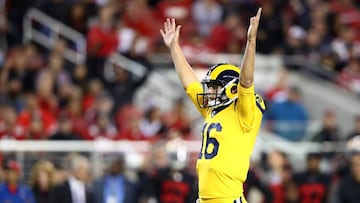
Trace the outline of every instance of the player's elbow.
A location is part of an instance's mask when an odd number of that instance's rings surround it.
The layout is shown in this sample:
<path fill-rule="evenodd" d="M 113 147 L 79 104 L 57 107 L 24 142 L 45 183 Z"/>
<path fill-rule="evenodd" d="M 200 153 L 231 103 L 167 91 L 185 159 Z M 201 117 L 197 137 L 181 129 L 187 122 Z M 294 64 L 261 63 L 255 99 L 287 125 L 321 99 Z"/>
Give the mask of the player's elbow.
<path fill-rule="evenodd" d="M 253 83 L 253 79 L 249 79 L 251 78 L 247 79 L 244 79 L 240 80 L 240 85 L 245 88 L 247 88 L 251 87 Z"/>

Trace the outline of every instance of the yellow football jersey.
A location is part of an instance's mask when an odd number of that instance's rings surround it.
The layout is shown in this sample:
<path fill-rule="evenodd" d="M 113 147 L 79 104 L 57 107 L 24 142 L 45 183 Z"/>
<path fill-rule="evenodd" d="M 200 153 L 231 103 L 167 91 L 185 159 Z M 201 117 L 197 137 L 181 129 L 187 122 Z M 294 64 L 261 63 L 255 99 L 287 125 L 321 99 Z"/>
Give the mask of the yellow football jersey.
<path fill-rule="evenodd" d="M 202 130 L 202 145 L 197 162 L 196 168 L 199 181 L 199 196 L 202 203 L 218 203 L 230 202 L 242 196 L 243 192 L 243 184 L 246 179 L 250 163 L 250 158 L 255 142 L 257 134 L 261 124 L 262 117 L 262 113 L 265 109 L 264 102 L 260 96 L 254 93 L 254 87 L 248 88 L 243 88 L 239 87 L 239 98 L 227 106 L 218 107 L 217 109 L 209 108 L 200 108 L 197 99 L 197 94 L 204 92 L 199 81 L 191 84 L 186 88 L 186 92 L 204 118 L 204 124 Z M 254 114 L 252 121 L 245 121 L 240 117 L 239 108 L 251 108 L 250 113 Z M 247 200 L 243 199 L 243 203 Z"/>

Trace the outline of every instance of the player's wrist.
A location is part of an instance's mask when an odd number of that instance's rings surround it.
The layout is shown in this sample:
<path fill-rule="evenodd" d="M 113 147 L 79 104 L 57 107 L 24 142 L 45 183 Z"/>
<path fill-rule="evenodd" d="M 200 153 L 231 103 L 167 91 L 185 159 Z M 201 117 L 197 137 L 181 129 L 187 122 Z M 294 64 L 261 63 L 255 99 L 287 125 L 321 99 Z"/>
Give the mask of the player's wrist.
<path fill-rule="evenodd" d="M 171 50 L 176 49 L 180 47 L 179 43 L 175 42 L 177 43 L 174 43 L 170 44 L 169 49 Z"/>

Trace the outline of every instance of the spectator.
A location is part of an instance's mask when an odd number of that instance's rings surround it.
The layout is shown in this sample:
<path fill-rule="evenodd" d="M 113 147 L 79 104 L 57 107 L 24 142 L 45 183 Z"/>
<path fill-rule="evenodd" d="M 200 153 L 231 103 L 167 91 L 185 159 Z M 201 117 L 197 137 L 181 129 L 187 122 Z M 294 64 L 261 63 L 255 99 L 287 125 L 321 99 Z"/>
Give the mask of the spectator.
<path fill-rule="evenodd" d="M 152 69 L 151 67 L 147 67 L 145 71 L 146 72 L 143 72 L 141 76 L 136 75 L 129 70 L 124 68 L 125 67 L 118 66 L 114 66 L 112 71 L 111 71 L 115 77 L 113 81 L 107 81 L 109 82 L 108 91 L 116 98 L 114 106 L 114 111 L 117 112 L 124 106 L 133 104 L 134 100 L 134 94 L 135 96 L 137 90 L 146 82 L 150 74 Z"/>
<path fill-rule="evenodd" d="M 3 184 L 4 180 L 4 175 L 5 177 L 4 173 L 4 170 L 2 164 L 0 166 L 0 184 Z"/>
<path fill-rule="evenodd" d="M 157 28 L 160 24 L 155 17 L 155 12 L 148 6 L 147 1 L 143 0 L 135 0 L 126 2 L 126 9 L 121 17 L 121 19 L 123 26 L 127 27 L 135 31 L 136 34 L 145 41 L 146 44 L 150 47 L 157 36 L 158 32 Z M 128 42 L 125 41 L 119 41 L 120 44 Z"/>
<path fill-rule="evenodd" d="M 305 39 L 307 35 L 306 31 L 300 26 L 296 25 L 294 25 L 290 27 L 289 28 L 286 35 L 286 40 L 284 46 L 283 54 L 288 55 L 304 55 L 304 45 Z"/>
<path fill-rule="evenodd" d="M 8 29 L 7 34 L 8 47 L 12 47 L 21 43 L 23 38 L 22 33 L 23 35 L 23 19 L 28 9 L 35 6 L 40 2 L 36 1 L 27 1 L 25 2 L 21 0 L 13 0 L 9 1 L 6 1 L 2 2 L 4 9 L 6 13 L 5 13 L 9 22 L 7 26 Z"/>
<path fill-rule="evenodd" d="M 70 100 L 66 108 L 62 113 L 70 119 L 72 124 L 72 132 L 80 136 L 84 133 L 86 128 L 86 124 L 83 113 L 82 109 L 81 102 L 80 98 L 74 98 Z"/>
<path fill-rule="evenodd" d="M 333 12 L 337 15 L 339 23 L 342 24 L 346 25 L 358 30 L 360 29 L 360 22 L 359 17 L 360 19 L 360 13 L 357 1 L 347 0 L 341 0 L 337 1 L 333 0 L 330 5 Z"/>
<path fill-rule="evenodd" d="M 104 90 L 103 83 L 98 79 L 91 79 L 87 84 L 87 86 L 85 90 L 84 95 L 82 99 L 82 105 L 81 103 L 82 109 L 82 111 L 87 114 L 87 113 L 92 111 L 93 108 L 95 108 L 95 102 L 98 95 Z"/>
<path fill-rule="evenodd" d="M 178 203 L 193 203 L 197 200 L 196 178 L 193 174 L 189 173 L 186 169 L 187 162 L 189 157 L 187 153 L 181 145 L 181 140 L 173 139 L 167 143 L 167 154 L 169 162 L 169 167 L 159 169 L 155 172 L 151 178 L 151 184 L 152 194 L 158 202 L 165 203 L 177 202 Z"/>
<path fill-rule="evenodd" d="M 355 40 L 356 33 L 354 29 L 350 27 L 346 26 L 343 25 L 337 29 L 338 31 L 337 36 L 330 44 L 333 51 L 339 56 L 339 60 L 341 64 L 346 64 L 349 59 L 354 58 L 358 58 L 360 55 L 360 43 Z"/>
<path fill-rule="evenodd" d="M 88 82 L 89 82 L 87 76 L 88 76 L 88 72 L 87 68 L 85 64 L 79 64 L 74 67 L 74 68 L 71 75 L 71 80 L 73 84 L 81 88 L 81 90 L 85 90 Z"/>
<path fill-rule="evenodd" d="M 55 93 L 56 82 L 53 74 L 49 71 L 43 71 L 39 76 L 36 83 L 36 102 L 38 106 L 38 108 L 52 116 L 55 117 L 57 116 L 59 104 L 58 106 L 58 99 L 56 94 Z"/>
<path fill-rule="evenodd" d="M 50 51 L 45 53 L 45 56 L 46 54 L 47 58 L 51 58 L 49 56 L 53 55 L 54 56 L 64 56 L 66 51 L 69 47 L 68 46 L 68 42 L 64 39 L 59 37 L 59 38 L 54 41 L 54 44 L 51 50 Z M 67 67 L 68 67 L 68 65 L 64 66 Z"/>
<path fill-rule="evenodd" d="M 75 30 L 83 34 L 86 34 L 87 30 L 88 12 L 87 14 L 86 8 L 84 3 L 80 2 L 76 2 L 71 6 L 70 13 L 67 17 L 66 21 L 64 21 L 66 24 Z"/>
<path fill-rule="evenodd" d="M 241 26 L 240 20 L 238 14 L 234 13 L 228 13 L 225 18 L 222 22 L 214 26 L 208 38 L 207 42 L 207 46 L 211 49 L 218 53 L 222 53 L 227 51 L 228 47 L 230 44 L 231 39 L 234 38 L 234 30 L 238 29 L 239 26 Z"/>
<path fill-rule="evenodd" d="M 283 24 L 283 20 L 281 14 L 277 9 L 276 4 L 271 1 L 264 1 L 262 4 L 262 18 L 259 25 L 259 30 L 257 41 L 257 48 L 258 52 L 265 54 L 270 54 L 276 52 L 274 51 L 279 51 L 283 43 L 284 35 L 282 26 Z"/>
<path fill-rule="evenodd" d="M 125 162 L 123 157 L 115 159 L 111 162 L 108 169 L 103 177 L 95 181 L 93 185 L 94 191 L 95 201 L 94 203 L 112 202 L 115 203 L 134 203 L 138 202 L 139 195 L 138 194 L 138 187 L 137 183 L 128 178 L 125 174 Z"/>
<path fill-rule="evenodd" d="M 91 140 L 98 140 L 102 139 L 111 140 L 117 140 L 119 136 L 119 135 L 118 131 L 116 127 L 112 122 L 108 115 L 101 113 L 96 115 L 95 122 L 89 126 L 86 134 L 84 138 L 84 139 Z"/>
<path fill-rule="evenodd" d="M 26 127 L 19 122 L 18 121 L 16 113 L 14 108 L 7 106 L 2 109 L 0 116 L 0 139 L 12 139 L 21 140 L 26 139 Z"/>
<path fill-rule="evenodd" d="M 152 182 L 152 178 L 157 172 L 158 171 L 165 169 L 169 167 L 169 157 L 167 156 L 166 147 L 166 142 L 163 140 L 157 140 L 151 146 L 149 153 L 145 154 L 143 162 L 140 168 L 139 169 L 139 179 L 140 191 L 141 197 L 140 202 L 156 201 L 154 195 L 153 187 Z"/>
<path fill-rule="evenodd" d="M 5 164 L 5 182 L 0 184 L 0 202 L 25 203 L 35 203 L 35 199 L 33 194 L 30 188 L 29 187 L 25 185 L 20 183 L 20 177 L 21 169 L 19 164 L 13 160 L 8 160 Z"/>
<path fill-rule="evenodd" d="M 347 140 L 349 140 L 358 135 L 360 135 L 360 115 L 356 116 L 355 115 L 354 122 L 354 130 L 353 128 L 352 132 L 349 133 L 347 137 Z"/>
<path fill-rule="evenodd" d="M 288 161 L 286 155 L 282 152 L 278 150 L 273 150 L 267 154 L 266 161 L 268 168 L 266 168 L 264 175 L 264 179 L 266 184 L 267 184 L 273 195 L 273 203 L 285 203 L 285 197 L 286 191 L 285 184 L 286 180 L 285 178 L 286 168 L 288 164 Z"/>
<path fill-rule="evenodd" d="M 104 91 L 100 92 L 99 91 L 97 95 L 93 95 L 95 100 L 93 101 L 93 105 L 85 113 L 85 118 L 88 124 L 90 125 L 96 122 L 97 122 L 97 118 L 99 115 L 103 115 L 109 117 L 111 122 L 112 122 L 112 115 L 114 111 L 113 109 L 114 107 L 114 100 L 112 96 L 108 92 Z"/>
<path fill-rule="evenodd" d="M 154 138 L 158 135 L 164 131 L 164 127 L 165 127 L 162 122 L 160 116 L 160 110 L 159 108 L 155 106 L 152 106 L 147 109 L 144 116 L 140 122 L 140 129 L 142 134 L 149 140 Z"/>
<path fill-rule="evenodd" d="M 349 174 L 340 181 L 337 193 L 339 203 L 357 203 L 360 198 L 360 193 L 357 191 L 360 191 L 360 155 L 358 152 L 354 152 L 351 156 L 350 159 L 351 173 Z"/>
<path fill-rule="evenodd" d="M 0 6 L 0 45 L 0 66 L 3 66 L 4 60 L 6 54 L 6 50 L 8 43 L 7 41 L 10 29 L 9 30 L 10 26 L 8 19 L 4 3 L 1 4 L 4 4 Z"/>
<path fill-rule="evenodd" d="M 336 115 L 333 111 L 329 110 L 327 110 L 323 113 L 322 120 L 322 127 L 319 132 L 318 131 L 312 139 L 312 140 L 318 142 L 325 142 L 323 141 L 333 142 L 340 141 L 341 136 L 337 125 Z"/>
<path fill-rule="evenodd" d="M 59 89 L 57 93 L 58 106 L 58 110 L 57 114 L 58 116 L 63 112 L 64 112 L 70 102 L 70 100 L 76 99 L 78 100 L 82 98 L 82 92 L 79 86 L 76 86 L 71 83 L 61 83 L 63 84 L 59 85 Z"/>
<path fill-rule="evenodd" d="M 79 155 L 73 155 L 70 159 L 70 175 L 64 183 L 58 185 L 53 188 L 50 194 L 50 199 L 49 203 L 93 203 L 93 191 L 88 187 L 87 182 L 89 178 L 89 162 L 86 157 Z"/>
<path fill-rule="evenodd" d="M 329 48 L 324 45 L 325 36 L 322 35 L 325 35 L 314 28 L 312 28 L 307 31 L 304 42 L 303 47 L 304 55 L 307 60 L 309 60 L 309 62 L 316 63 L 323 59 L 324 55 L 326 56 L 326 51 L 330 53 L 332 52 L 328 50 Z M 322 69 L 319 71 L 336 71 L 337 65 L 335 62 L 334 64 L 328 63 L 324 63 L 326 69 Z"/>
<path fill-rule="evenodd" d="M 202 36 L 205 37 L 209 36 L 214 26 L 220 23 L 222 19 L 223 15 L 223 7 L 217 1 L 213 0 L 197 0 L 193 3 L 192 8 L 192 15 L 194 20 L 197 25 L 198 29 L 198 33 Z"/>
<path fill-rule="evenodd" d="M 272 192 L 268 186 L 264 183 L 255 171 L 255 169 L 250 169 L 248 173 L 247 179 L 244 185 L 245 195 L 248 200 L 251 194 L 250 194 L 253 189 L 258 190 L 260 191 L 261 195 L 261 202 L 266 203 L 272 203 L 273 201 L 273 196 Z"/>
<path fill-rule="evenodd" d="M 43 133 L 46 137 L 47 136 L 51 135 L 56 129 L 56 118 L 54 114 L 49 111 L 49 110 L 44 108 L 40 108 L 37 98 L 34 94 L 27 94 L 25 97 L 25 103 L 26 101 L 25 108 L 19 113 L 18 117 L 18 121 L 20 125 L 24 126 L 25 129 L 28 130 L 31 124 L 31 120 L 37 119 L 42 122 L 43 129 Z"/>
<path fill-rule="evenodd" d="M 288 91 L 287 93 L 288 85 L 288 71 L 284 68 L 283 68 L 279 71 L 278 75 L 278 79 L 275 85 L 266 90 L 265 94 L 266 98 L 270 105 L 273 103 L 277 103 L 286 101 L 288 97 Z"/>
<path fill-rule="evenodd" d="M 298 141 L 302 139 L 306 132 L 306 128 L 308 119 L 308 115 L 307 111 L 305 107 L 301 101 L 301 93 L 299 87 L 291 87 L 288 91 L 288 99 L 285 101 L 272 104 L 265 115 L 267 120 L 267 125 L 269 125 L 271 131 L 277 134 L 282 137 L 292 141 Z"/>
<path fill-rule="evenodd" d="M 70 6 L 67 1 L 63 0 L 50 0 L 48 1 L 44 1 L 40 8 L 41 10 L 53 18 L 61 22 L 66 22 L 68 16 L 68 12 L 70 8 Z"/>
<path fill-rule="evenodd" d="M 300 203 L 300 201 L 298 189 L 296 185 L 292 180 L 290 183 L 289 181 L 289 183 L 285 185 L 285 202 L 288 203 Z"/>
<path fill-rule="evenodd" d="M 125 106 L 119 111 L 116 119 L 118 128 L 120 132 L 119 135 L 119 139 L 132 140 L 146 140 L 146 138 L 143 134 L 140 129 L 140 122 L 143 116 L 141 111 L 134 106 L 130 105 L 129 106 Z"/>
<path fill-rule="evenodd" d="M 19 87 L 22 92 L 29 92 L 34 90 L 35 88 L 34 79 L 37 73 L 37 69 L 31 69 L 30 66 L 31 65 L 28 60 L 30 60 L 28 57 L 30 56 L 26 53 L 26 49 L 24 45 L 22 45 L 12 49 L 8 56 L 1 72 L 1 86 L 5 85 L 6 88 L 10 81 L 14 80 L 19 82 L 20 87 Z"/>
<path fill-rule="evenodd" d="M 65 117 L 61 117 L 60 119 L 59 117 L 58 131 L 50 137 L 50 140 L 80 140 L 81 138 L 80 136 L 74 133 L 73 128 L 74 130 L 72 120 L 69 119 L 71 118 Z"/>
<path fill-rule="evenodd" d="M 341 86 L 347 90 L 348 90 L 354 93 L 360 97 L 360 53 L 359 56 L 356 58 L 350 58 L 348 64 L 340 73 L 337 80 L 340 85 Z"/>
<path fill-rule="evenodd" d="M 137 33 L 134 29 L 127 26 L 125 24 L 123 21 L 121 21 L 117 23 L 117 27 L 118 41 L 119 41 L 117 51 L 121 54 L 128 55 L 132 56 L 133 54 L 135 59 L 138 54 L 146 53 L 145 52 L 147 51 L 147 47 L 148 43 L 146 38 L 144 38 Z M 139 44 L 137 43 L 141 41 L 142 43 Z"/>
<path fill-rule="evenodd" d="M 28 66 L 31 71 L 36 71 L 42 69 L 45 64 L 45 59 L 44 57 L 34 43 L 27 43 L 25 44 L 24 45 L 24 56 L 27 62 Z"/>
<path fill-rule="evenodd" d="M 185 101 L 181 98 L 182 99 L 177 99 L 174 103 L 173 107 L 162 115 L 162 121 L 167 129 L 176 130 L 180 132 L 182 134 L 182 138 L 187 139 L 191 139 L 193 135 L 191 133 L 191 120 L 187 111 L 186 105 Z"/>
<path fill-rule="evenodd" d="M 31 170 L 30 181 L 29 185 L 30 185 L 35 197 L 35 202 L 38 203 L 48 203 L 50 199 L 49 197 L 51 189 L 53 186 L 53 177 L 55 168 L 51 162 L 43 160 L 40 160 L 33 165 Z"/>
<path fill-rule="evenodd" d="M 191 33 L 190 32 L 188 38 L 185 38 L 184 41 L 181 41 L 181 46 L 184 52 L 185 57 L 188 58 L 189 62 L 194 65 L 194 67 L 202 68 L 207 67 L 206 60 L 208 59 L 204 59 L 207 57 L 198 57 L 199 55 L 203 55 L 205 56 L 213 54 L 215 52 L 207 43 L 207 38 L 202 37 L 197 31 L 195 31 Z"/>
<path fill-rule="evenodd" d="M 38 118 L 33 118 L 31 121 L 31 122 L 28 129 L 27 130 L 26 135 L 26 139 L 33 140 L 42 140 L 47 139 L 49 135 L 48 136 L 45 132 L 44 134 L 44 127 L 42 121 Z"/>
<path fill-rule="evenodd" d="M 331 183 L 331 176 L 327 174 L 321 172 L 320 166 L 321 160 L 321 155 L 318 153 L 309 153 L 307 159 L 307 167 L 306 171 L 295 174 L 294 179 L 296 183 L 299 190 L 300 203 L 320 203 L 327 202 L 330 187 Z"/>
<path fill-rule="evenodd" d="M 89 76 L 92 78 L 99 78 L 103 79 L 103 68 L 105 60 L 108 56 L 115 51 L 118 45 L 118 40 L 114 23 L 114 8 L 109 7 L 105 6 L 99 11 L 98 22 L 94 26 L 90 27 L 89 31 L 87 35 L 87 43 L 88 61 L 87 65 L 89 69 Z"/>

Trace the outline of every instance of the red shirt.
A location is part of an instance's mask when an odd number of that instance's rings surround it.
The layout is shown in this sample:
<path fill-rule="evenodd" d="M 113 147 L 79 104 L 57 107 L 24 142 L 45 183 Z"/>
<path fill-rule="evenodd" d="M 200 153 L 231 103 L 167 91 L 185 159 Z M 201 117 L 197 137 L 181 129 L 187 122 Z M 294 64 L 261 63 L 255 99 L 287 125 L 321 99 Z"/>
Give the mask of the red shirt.
<path fill-rule="evenodd" d="M 87 132 L 84 138 L 84 139 L 89 140 L 96 140 L 100 139 L 111 140 L 117 140 L 119 136 L 119 134 L 117 130 L 114 126 L 109 126 L 103 129 L 101 128 L 97 125 L 96 124 L 92 124 L 87 128 Z"/>
<path fill-rule="evenodd" d="M 227 29 L 222 25 L 216 25 L 213 29 L 210 35 L 207 43 L 209 47 L 216 51 L 217 52 L 223 52 L 226 50 L 229 43 L 231 39 L 232 35 L 231 31 Z"/>
<path fill-rule="evenodd" d="M 18 121 L 20 125 L 24 126 L 26 130 L 28 130 L 30 126 L 32 119 L 40 119 L 42 122 L 43 127 L 46 137 L 52 134 L 56 131 L 57 124 L 57 120 L 55 116 L 48 112 L 43 110 L 40 110 L 34 113 L 28 112 L 30 111 L 24 110 L 26 111 L 21 112 L 18 117 Z M 34 116 L 38 116 L 38 118 L 34 118 Z"/>
<path fill-rule="evenodd" d="M 159 33 L 158 29 L 160 25 L 154 17 L 153 13 L 149 8 L 143 7 L 139 7 L 134 3 L 136 2 L 130 2 L 128 9 L 125 12 L 122 16 L 121 19 L 127 27 L 132 28 L 132 29 L 137 31 L 140 35 L 149 37 L 151 38 L 158 35 Z"/>
<path fill-rule="evenodd" d="M 121 130 L 121 131 L 119 135 L 119 139 L 122 140 L 128 140 L 135 141 L 146 140 L 146 139 L 142 133 L 141 133 L 139 129 L 134 129 L 128 128 L 130 129 L 125 129 Z"/>
<path fill-rule="evenodd" d="M 88 33 L 87 40 L 88 50 L 89 54 L 99 57 L 104 58 L 108 56 L 117 49 L 118 43 L 118 39 L 116 31 L 112 29 L 106 30 L 105 30 L 98 26 L 94 26 L 92 27 L 91 27 Z"/>
<path fill-rule="evenodd" d="M 360 29 L 360 11 L 355 6 L 350 4 L 348 5 L 339 3 L 338 1 L 333 1 L 331 5 L 332 10 L 337 14 L 338 14 L 338 18 L 340 22 L 346 25 L 350 25 L 352 27 L 356 29 Z"/>
<path fill-rule="evenodd" d="M 358 72 L 352 70 L 348 67 L 344 69 L 343 69 L 338 78 L 338 83 L 343 87 L 349 90 L 354 91 L 360 91 L 360 71 L 356 71 Z M 360 66 L 360 63 L 359 64 Z"/>
<path fill-rule="evenodd" d="M 18 123 L 15 123 L 14 126 L 10 127 L 9 126 L 5 126 L 5 124 L 1 119 L 0 122 L 0 139 L 11 139 L 22 140 L 26 139 L 26 131 L 25 127 Z"/>

